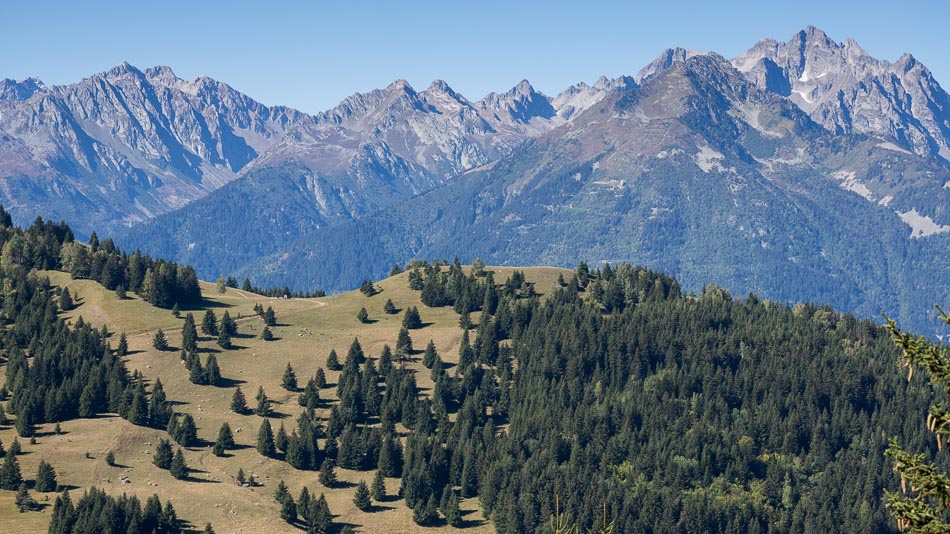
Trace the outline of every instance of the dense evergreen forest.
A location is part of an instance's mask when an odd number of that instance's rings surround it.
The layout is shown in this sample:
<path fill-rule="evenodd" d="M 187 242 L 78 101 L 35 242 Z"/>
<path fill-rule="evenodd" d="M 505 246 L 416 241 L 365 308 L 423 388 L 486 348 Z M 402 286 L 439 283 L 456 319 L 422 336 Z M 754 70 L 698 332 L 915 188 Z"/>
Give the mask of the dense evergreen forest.
<path fill-rule="evenodd" d="M 736 299 L 719 287 L 709 286 L 698 296 L 683 294 L 673 277 L 627 265 L 591 271 L 584 264 L 543 301 L 518 271 L 502 285 L 478 265 L 469 275 L 457 264 L 410 264 L 409 283 L 427 306 L 453 306 L 465 325 L 473 313 L 482 312 L 463 338 L 457 366 L 446 365 L 434 347 L 413 347 L 410 308 L 394 351 L 387 346 L 377 359 L 365 355 L 357 339 L 348 351 L 337 388 L 341 403 L 333 404 L 325 430 L 311 411 L 304 413 L 289 438 L 282 426 L 276 438 L 268 423 L 258 435 L 258 451 L 304 469 L 321 469 L 320 478 L 331 487 L 335 465 L 403 477 L 400 492 L 420 525 L 465 525 L 458 515 L 458 498 L 477 496 L 499 533 L 549 532 L 555 517 L 586 532 L 612 526 L 614 532 L 894 532 L 895 523 L 883 505 L 884 488 L 895 488 L 898 482 L 883 454 L 890 436 L 898 435 L 917 450 L 935 453 L 935 444 L 920 420 L 906 415 L 924 413 L 930 392 L 919 382 L 906 382 L 893 367 L 897 354 L 888 332 L 872 323 L 806 303 L 790 307 L 749 297 Z M 415 378 L 401 362 L 420 356 L 436 384 L 431 398 L 418 398 Z M 318 406 L 320 385 L 310 382 L 300 396 L 301 406 Z M 412 429 L 401 445 L 395 422 Z M 288 510 L 295 502 L 285 493 L 279 497 Z M 325 435 L 324 451 L 317 443 Z"/>
<path fill-rule="evenodd" d="M 13 226 L 8 215 L 0 207 L 0 311 L 0 322 L 4 327 L 0 339 L 6 369 L 3 396 L 9 395 L 6 411 L 16 415 L 15 426 L 20 437 L 33 437 L 36 425 L 109 412 L 117 413 L 134 424 L 165 427 L 173 413 L 158 380 L 147 393 L 144 379 L 138 372 L 130 375 L 123 360 L 126 349 L 124 334 L 117 339 L 117 349 L 111 347 L 112 332 L 94 329 L 80 317 L 70 326 L 58 314 L 75 305 L 68 291 L 52 287 L 47 279 L 33 269 L 64 269 L 78 278 L 91 278 L 112 289 L 123 291 L 126 284 L 157 307 L 200 301 L 200 291 L 193 269 L 139 255 L 125 256 L 107 240 L 100 244 L 94 235 L 88 246 L 74 243 L 71 230 L 64 224 L 55 225 L 39 219 L 26 231 Z M 180 524 L 170 503 L 163 508 L 157 497 L 150 498 L 144 508 L 135 497 L 114 498 L 92 488 L 74 505 L 67 493 L 57 498 L 49 532 L 180 532 Z M 13 486 L 21 481 L 18 469 L 11 467 L 17 474 Z M 15 465 L 15 454 L 9 453 L 7 461 Z"/>

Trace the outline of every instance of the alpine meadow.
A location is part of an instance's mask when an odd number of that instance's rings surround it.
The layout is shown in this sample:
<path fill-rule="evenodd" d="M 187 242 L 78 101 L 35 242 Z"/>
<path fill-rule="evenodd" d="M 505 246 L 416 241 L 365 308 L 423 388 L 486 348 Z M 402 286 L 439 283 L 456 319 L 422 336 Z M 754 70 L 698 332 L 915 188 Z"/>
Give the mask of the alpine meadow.
<path fill-rule="evenodd" d="M 33 76 L 0 84 L 0 532 L 66 534 L 467 532 L 510 534 L 735 533 L 950 533 L 950 349 L 950 268 L 950 97 L 927 66 L 908 53 L 893 61 L 875 58 L 850 37 L 840 42 L 811 25 L 784 41 L 766 38 L 732 56 L 670 47 L 635 73 L 577 83 L 549 97 L 527 81 L 472 101 L 441 79 L 418 91 L 405 79 L 349 97 L 315 114 L 258 100 L 208 75 L 185 80 L 166 65 L 140 69 L 127 61 L 72 83 L 48 85 Z M 269 19 L 229 60 L 251 74 L 300 58 Z M 360 26 L 346 47 L 324 49 L 306 68 L 332 57 L 352 74 L 381 66 L 363 55 L 371 44 Z M 206 17 L 208 35 L 235 37 L 228 24 L 250 23 L 241 5 L 224 17 Z M 396 51 L 415 42 L 419 28 L 399 16 L 405 32 L 374 26 Z M 327 16 L 311 39 L 337 34 L 327 6 L 294 8 Z M 96 35 L 105 50 L 139 50 L 139 44 Z M 151 51 L 187 60 L 172 39 Z M 192 61 L 212 61 L 198 34 Z M 445 24 L 455 7 L 418 16 Z M 518 68 L 543 69 L 551 57 L 530 64 L 528 46 Z M 177 1 L 167 10 L 194 29 Z M 366 6 L 373 21 L 390 7 Z M 460 43 L 473 29 L 457 25 Z"/>

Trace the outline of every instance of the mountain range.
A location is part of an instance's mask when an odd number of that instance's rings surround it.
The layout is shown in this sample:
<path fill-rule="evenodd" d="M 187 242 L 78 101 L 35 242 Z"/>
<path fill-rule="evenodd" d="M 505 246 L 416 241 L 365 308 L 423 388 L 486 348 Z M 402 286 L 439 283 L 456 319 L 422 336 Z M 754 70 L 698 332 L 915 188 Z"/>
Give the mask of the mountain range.
<path fill-rule="evenodd" d="M 714 53 L 670 48 L 635 75 L 578 84 L 550 98 L 523 81 L 510 90 L 471 102 L 440 80 L 419 92 L 403 81 L 343 100 L 336 108 L 316 115 L 261 104 L 213 79 L 180 80 L 165 66 L 141 71 L 126 64 L 69 86 L 47 87 L 37 80 L 0 81 L 0 199 L 21 222 L 38 215 L 70 221 L 82 234 L 105 228 L 120 244 L 192 263 L 205 278 L 229 273 L 259 283 L 340 291 L 415 257 L 481 258 L 490 263 L 571 265 L 579 261 L 630 261 L 669 271 L 694 291 L 713 281 L 741 295 L 751 291 L 771 299 L 819 301 L 866 316 L 885 311 L 912 324 L 934 302 L 950 302 L 950 283 L 941 262 L 950 248 L 950 98 L 922 64 L 907 54 L 894 63 L 872 58 L 851 39 L 839 44 L 811 26 L 782 43 L 767 38 L 730 61 Z"/>

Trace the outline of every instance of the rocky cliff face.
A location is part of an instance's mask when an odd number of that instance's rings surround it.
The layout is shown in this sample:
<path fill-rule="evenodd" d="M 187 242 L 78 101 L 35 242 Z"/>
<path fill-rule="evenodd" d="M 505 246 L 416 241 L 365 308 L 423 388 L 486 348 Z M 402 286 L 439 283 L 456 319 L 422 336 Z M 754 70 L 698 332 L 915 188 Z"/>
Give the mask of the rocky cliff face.
<path fill-rule="evenodd" d="M 204 77 L 185 82 L 165 66 L 141 71 L 126 63 L 72 85 L 49 88 L 34 79 L 0 82 L 0 160 L 0 200 L 15 214 L 27 219 L 35 214 L 69 220 L 82 231 L 139 221 L 181 207 L 232 180 L 248 163 L 298 125 L 313 121 L 311 117 L 288 108 L 263 106 L 222 83 Z"/>
<path fill-rule="evenodd" d="M 938 156 L 945 160 L 950 159 L 950 98 L 934 79 L 929 70 L 907 53 L 893 63 L 870 57 L 852 38 L 838 44 L 818 28 L 810 27 L 793 35 L 789 41 L 762 40 L 746 52 L 733 60 L 733 64 L 749 79 L 762 88 L 788 97 L 825 128 L 836 133 L 858 132 L 877 137 L 924 156 Z"/>

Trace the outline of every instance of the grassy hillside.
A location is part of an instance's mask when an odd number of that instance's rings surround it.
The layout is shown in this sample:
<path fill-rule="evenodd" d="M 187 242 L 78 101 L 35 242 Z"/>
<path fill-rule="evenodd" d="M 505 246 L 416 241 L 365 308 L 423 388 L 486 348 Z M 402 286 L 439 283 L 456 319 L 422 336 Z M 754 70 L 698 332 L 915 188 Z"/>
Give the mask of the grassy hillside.
<path fill-rule="evenodd" d="M 351 525 L 361 532 L 413 532 L 423 530 L 412 521 L 412 512 L 395 496 L 401 482 L 396 478 L 386 480 L 388 501 L 376 504 L 369 513 L 358 510 L 352 500 L 358 481 L 371 482 L 375 473 L 337 469 L 341 487 L 327 489 L 318 482 L 316 471 L 299 471 L 282 461 L 264 458 L 254 448 L 262 417 L 237 415 L 228 408 L 235 388 L 241 386 L 251 405 L 259 385 L 275 403 L 274 430 L 283 422 L 290 433 L 301 410 L 296 395 L 281 388 L 281 377 L 289 361 L 295 370 L 301 385 L 322 366 L 332 348 L 343 356 L 356 336 L 368 357 L 376 358 L 385 344 L 395 345 L 403 314 L 384 314 L 383 307 L 389 298 L 400 311 L 416 305 L 426 326 L 411 333 L 417 350 L 432 339 L 446 363 L 456 363 L 462 331 L 451 307 L 431 309 L 422 305 L 418 291 L 409 290 L 406 273 L 378 282 L 379 292 L 370 298 L 356 291 L 320 299 L 271 299 L 233 289 L 219 295 L 213 284 L 202 283 L 204 302 L 200 309 L 182 309 L 182 315 L 191 310 L 199 324 L 205 309 L 212 308 L 219 317 L 226 309 L 238 322 L 240 336 L 234 339 L 234 350 L 221 350 L 210 337 L 200 338 L 201 359 L 214 351 L 222 371 L 224 387 L 193 385 L 179 356 L 182 319 L 133 297 L 121 300 L 94 281 L 72 279 L 66 272 L 46 271 L 53 285 L 69 288 L 78 305 L 65 316 L 71 321 L 82 320 L 112 332 L 111 344 L 116 347 L 119 332 L 127 333 L 130 351 L 126 361 L 130 371 L 138 370 L 151 382 L 160 378 L 176 412 L 193 415 L 202 445 L 185 450 L 185 459 L 192 471 L 188 480 L 178 481 L 151 463 L 154 447 L 166 432 L 134 425 L 114 415 L 62 422 L 62 434 L 53 434 L 53 425 L 41 425 L 35 445 L 21 438 L 25 454 L 19 458 L 24 479 L 34 479 L 39 461 L 44 458 L 56 468 L 60 482 L 72 488 L 74 502 L 85 488 L 95 485 L 112 494 L 133 493 L 143 500 L 154 493 L 173 503 L 179 516 L 198 530 L 209 521 L 217 532 L 300 532 L 280 519 L 273 493 L 279 480 L 284 480 L 295 498 L 303 486 L 325 494 L 336 525 Z M 0 530 L 12 532 L 46 532 L 55 494 L 34 495 L 41 504 L 50 504 L 42 512 L 16 513 L 12 492 L 0 491 Z M 234 431 L 238 449 L 221 459 L 210 452 L 219 427 L 226 420 Z M 494 530 L 483 518 L 476 499 L 464 499 L 461 504 L 468 532 L 490 532 Z M 263 323 L 252 310 L 258 304 L 275 309 L 277 320 L 273 342 L 259 339 Z M 543 294 L 563 271 L 550 268 L 530 268 L 522 270 Z M 408 367 L 424 370 L 416 375 L 423 393 L 431 393 L 433 384 L 417 355 Z M 174 350 L 159 352 L 152 347 L 152 337 L 158 328 L 164 329 Z M 239 469 L 255 476 L 262 486 L 241 488 L 234 479 Z M 338 372 L 327 371 L 328 388 L 320 391 L 322 398 L 335 398 Z M 0 438 L 8 449 L 15 435 L 12 426 L 0 427 Z M 504 282 L 513 270 L 495 268 L 495 281 Z M 371 322 L 362 325 L 356 317 L 360 307 L 366 307 Z M 109 467 L 104 459 L 108 451 L 114 452 L 117 466 Z M 325 406 L 317 412 L 325 418 L 329 411 Z M 447 526 L 424 530 L 452 530 Z"/>

